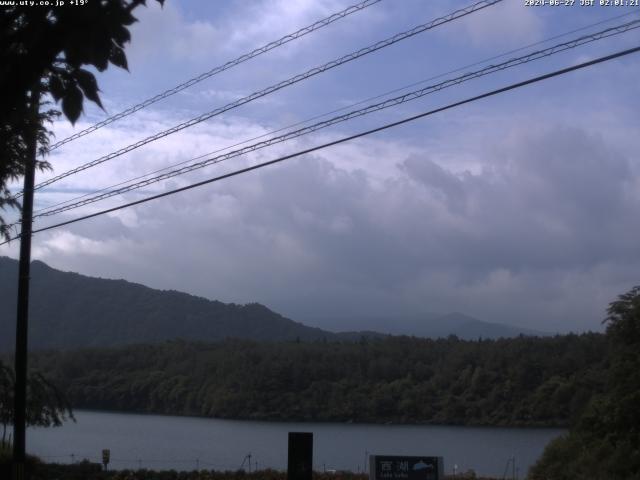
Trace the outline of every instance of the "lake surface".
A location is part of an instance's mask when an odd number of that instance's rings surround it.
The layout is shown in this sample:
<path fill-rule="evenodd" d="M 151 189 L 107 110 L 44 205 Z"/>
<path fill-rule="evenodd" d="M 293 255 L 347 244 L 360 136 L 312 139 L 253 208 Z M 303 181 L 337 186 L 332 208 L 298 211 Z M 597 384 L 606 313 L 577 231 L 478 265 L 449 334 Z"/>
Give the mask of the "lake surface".
<path fill-rule="evenodd" d="M 284 423 L 218 420 L 202 418 L 81 411 L 75 411 L 77 423 L 68 422 L 60 428 L 29 428 L 27 435 L 27 451 L 52 462 L 67 463 L 84 459 L 101 462 L 101 449 L 111 449 L 111 469 L 133 468 L 191 470 L 198 468 L 237 470 L 250 453 L 252 467 L 286 470 L 288 431 L 314 432 L 314 470 L 328 469 L 362 471 L 366 454 L 444 456 L 445 472 L 452 473 L 455 464 L 459 473 L 473 468 L 478 474 L 502 477 L 509 458 L 514 456 L 520 479 L 540 455 L 548 442 L 565 431 L 560 429 L 542 429 L 354 424 L 330 423 Z"/>

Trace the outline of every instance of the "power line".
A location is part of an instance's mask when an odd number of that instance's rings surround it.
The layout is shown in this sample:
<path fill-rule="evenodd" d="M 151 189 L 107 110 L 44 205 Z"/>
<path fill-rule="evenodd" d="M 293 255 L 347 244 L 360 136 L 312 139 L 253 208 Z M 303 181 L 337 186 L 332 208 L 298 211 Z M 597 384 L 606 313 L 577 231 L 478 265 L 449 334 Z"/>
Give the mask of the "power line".
<path fill-rule="evenodd" d="M 456 102 L 416 115 L 369 130 L 303 150 L 268 161 L 205 180 L 143 199 L 107 209 L 35 230 L 31 233 L 38 233 L 92 218 L 168 196 L 236 176 L 290 159 L 359 138 L 407 123 L 466 104 L 470 103 L 502 93 L 536 83 L 574 71 L 632 54 L 640 51 L 640 46 L 621 51 L 589 61 L 538 76 Z M 15 237 L 0 244 L 3 245 L 19 237 Z"/>
<path fill-rule="evenodd" d="M 366 0 L 350 6 L 345 9 L 282 37 L 265 45 L 214 68 L 144 101 L 128 108 L 62 140 L 52 145 L 48 151 L 52 151 L 67 143 L 84 136 L 103 127 L 175 94 L 204 80 L 267 52 L 313 32 L 347 16 L 360 11 L 383 0 Z"/>
<path fill-rule="evenodd" d="M 160 139 L 184 129 L 192 126 L 269 94 L 361 57 L 411 37 L 455 20 L 500 2 L 504 0 L 483 0 L 474 4 L 405 31 L 366 47 L 314 68 L 223 106 L 139 141 L 92 161 L 79 166 L 40 183 L 33 187 L 37 190 L 69 176 L 100 164 L 129 152 L 149 143 Z"/>
<path fill-rule="evenodd" d="M 38 209 L 36 213 L 48 211 L 56 207 L 72 203 L 87 197 L 111 190 L 122 185 L 154 175 L 223 151 L 305 124 L 317 119 L 346 110 L 370 101 L 376 100 L 421 84 L 486 63 L 490 61 L 540 45 L 547 43 L 551 41 L 613 21 L 623 17 L 640 14 L 640 11 L 633 11 L 618 15 L 553 36 L 476 62 L 400 87 L 321 114 L 315 115 L 306 119 L 230 145 L 197 156 L 123 181 L 79 196 Z"/>
<path fill-rule="evenodd" d="M 196 124 L 274 92 L 368 54 L 462 17 L 502 1 L 503 0 L 483 0 L 472 5 L 455 11 L 449 14 L 395 35 L 379 42 L 331 61 L 321 66 L 312 69 L 230 103 L 222 107 L 206 113 L 159 133 L 68 171 L 38 184 L 35 188 L 40 189 L 55 182 L 74 174 L 120 156 L 144 145 Z"/>
<path fill-rule="evenodd" d="M 468 81 L 547 57 L 573 48 L 616 35 L 621 34 L 640 27 L 640 20 L 635 20 L 625 24 L 613 27 L 541 50 L 494 65 L 490 65 L 482 69 L 417 90 L 356 110 L 332 118 L 297 130 L 220 155 L 153 177 L 93 196 L 56 208 L 49 208 L 34 216 L 34 218 L 50 216 L 93 203 L 180 175 L 215 164 L 264 148 L 280 143 L 365 115 L 402 104 Z"/>

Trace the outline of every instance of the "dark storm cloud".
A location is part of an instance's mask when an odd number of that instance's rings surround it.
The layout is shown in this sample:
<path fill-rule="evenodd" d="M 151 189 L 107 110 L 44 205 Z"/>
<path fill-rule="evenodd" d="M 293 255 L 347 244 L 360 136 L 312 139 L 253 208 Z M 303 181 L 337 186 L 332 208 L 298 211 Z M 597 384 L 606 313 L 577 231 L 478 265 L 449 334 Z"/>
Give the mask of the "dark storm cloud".
<path fill-rule="evenodd" d="M 603 139 L 575 129 L 558 128 L 537 134 L 523 135 L 517 150 L 505 151 L 478 175 L 465 174 L 456 175 L 427 160 L 409 159 L 404 163 L 406 173 L 432 194 L 431 201 L 440 203 L 464 228 L 464 233 L 450 229 L 442 231 L 441 241 L 450 245 L 451 259 L 458 258 L 462 264 L 490 270 L 498 267 L 513 270 L 525 269 L 586 268 L 611 260 L 626 261 L 633 260 L 637 251 L 634 241 L 629 241 L 638 231 L 637 222 L 633 222 L 633 212 L 638 203 L 630 193 L 635 179 L 628 160 L 616 151 L 615 146 L 606 145 Z"/>

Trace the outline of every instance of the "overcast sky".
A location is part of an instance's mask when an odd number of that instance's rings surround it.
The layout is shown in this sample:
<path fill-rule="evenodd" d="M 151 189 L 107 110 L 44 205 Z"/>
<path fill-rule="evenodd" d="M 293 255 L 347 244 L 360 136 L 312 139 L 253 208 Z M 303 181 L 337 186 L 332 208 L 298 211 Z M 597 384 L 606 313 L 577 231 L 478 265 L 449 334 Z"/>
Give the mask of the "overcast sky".
<path fill-rule="evenodd" d="M 108 278 L 122 278 L 157 288 L 174 289 L 226 302 L 259 302 L 295 320 L 322 325 L 321 318 L 389 315 L 390 322 L 402 317 L 458 311 L 481 319 L 549 331 L 599 330 L 608 303 L 640 281 L 640 135 L 640 55 L 634 55 L 435 115 L 412 123 L 222 182 L 34 236 L 33 257 L 59 269 Z M 507 0 L 480 12 L 419 35 L 234 110 L 60 182 L 36 194 L 37 209 L 291 125 L 307 119 L 612 17 L 631 14 L 505 57 L 493 63 L 640 17 L 639 7 L 529 7 L 521 0 Z M 354 0 L 269 0 L 216 2 L 168 0 L 163 10 L 153 2 L 139 10 L 128 50 L 130 73 L 112 68 L 97 76 L 109 115 L 352 4 Z M 38 182 L 313 67 L 466 5 L 461 1 L 387 0 L 208 80 L 55 151 L 49 156 L 55 172 L 38 175 Z M 452 88 L 415 101 L 100 203 L 36 222 L 37 228 L 183 185 L 348 135 L 540 74 L 639 44 L 640 29 Z M 89 107 L 75 127 L 63 120 L 53 126 L 58 140 L 107 117 L 97 108 Z M 0 254 L 18 258 L 18 243 L 0 247 Z M 487 62 L 439 80 L 483 67 Z"/>

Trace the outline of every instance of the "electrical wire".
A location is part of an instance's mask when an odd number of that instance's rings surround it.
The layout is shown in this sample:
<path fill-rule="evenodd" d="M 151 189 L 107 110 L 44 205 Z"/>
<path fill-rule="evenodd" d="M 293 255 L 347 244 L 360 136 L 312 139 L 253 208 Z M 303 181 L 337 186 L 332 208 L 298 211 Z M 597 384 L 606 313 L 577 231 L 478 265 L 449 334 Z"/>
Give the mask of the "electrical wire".
<path fill-rule="evenodd" d="M 346 63 L 419 34 L 491 6 L 504 0 L 483 0 L 481 1 L 405 31 L 329 62 L 249 95 L 214 110 L 206 113 L 161 132 L 129 145 L 116 151 L 67 171 L 40 183 L 35 186 L 33 190 L 38 190 L 57 181 L 95 166 L 134 150 L 142 146 L 192 126 L 274 92 L 329 70 Z"/>
<path fill-rule="evenodd" d="M 300 38 L 347 16 L 360 11 L 383 0 L 365 0 L 307 26 L 251 51 L 184 82 L 176 86 L 126 109 L 68 137 L 50 146 L 49 151 L 53 151 L 63 145 L 84 136 L 118 120 L 134 113 L 155 103 L 173 95 L 202 81 L 285 44 Z"/>
<path fill-rule="evenodd" d="M 241 145 L 308 123 L 314 120 L 328 116 L 371 101 L 376 100 L 421 84 L 476 66 L 549 42 L 582 31 L 631 15 L 639 15 L 640 11 L 633 11 L 618 15 L 557 35 L 473 63 L 397 88 L 321 114 L 315 115 L 304 120 L 241 141 L 197 156 L 123 181 L 82 195 L 37 209 L 35 213 L 47 211 L 57 207 L 75 202 L 84 198 L 104 192 L 108 192 L 115 188 L 159 173 Z"/>
<path fill-rule="evenodd" d="M 192 184 L 143 199 L 117 206 L 31 231 L 33 234 L 57 228 L 151 201 L 236 176 L 297 157 L 379 132 L 470 103 L 552 78 L 635 53 L 640 52 L 640 46 L 638 46 L 595 59 L 538 76 L 478 95 L 409 117 L 349 136 L 290 154 L 271 160 Z M 19 237 L 15 237 L 0 243 L 3 245 Z"/>
<path fill-rule="evenodd" d="M 613 27 L 541 50 L 494 65 L 490 65 L 482 69 L 417 90 L 314 124 L 252 145 L 217 156 L 153 177 L 132 184 L 59 207 L 46 209 L 32 218 L 50 216 L 93 203 L 134 190 L 180 175 L 234 158 L 248 153 L 280 143 L 362 116 L 418 99 L 441 90 L 500 71 L 554 55 L 564 51 L 640 28 L 640 20 L 635 20 L 625 24 Z"/>

